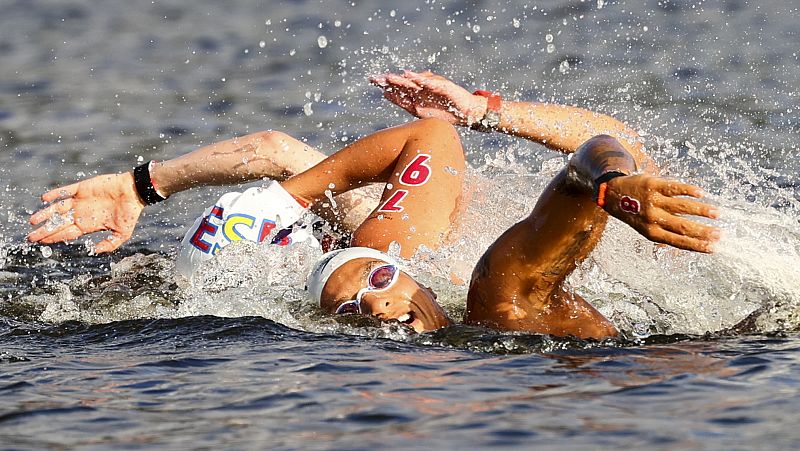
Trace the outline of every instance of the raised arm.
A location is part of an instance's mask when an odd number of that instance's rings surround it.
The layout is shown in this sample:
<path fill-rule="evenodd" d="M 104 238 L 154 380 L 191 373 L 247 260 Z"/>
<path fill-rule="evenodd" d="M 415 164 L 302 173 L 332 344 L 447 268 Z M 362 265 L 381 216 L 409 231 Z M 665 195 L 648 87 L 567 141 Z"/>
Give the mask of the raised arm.
<path fill-rule="evenodd" d="M 239 183 L 266 178 L 282 180 L 301 172 L 324 159 L 324 155 L 307 145 L 283 133 L 270 131 L 256 133 L 212 144 L 167 161 L 150 165 L 150 176 L 152 183 L 163 198 L 193 187 Z M 110 231 L 111 235 L 96 245 L 96 253 L 112 252 L 130 238 L 145 204 L 136 191 L 133 173 L 129 172 L 102 175 L 51 190 L 42 196 L 42 200 L 51 204 L 33 214 L 30 219 L 31 225 L 40 226 L 28 235 L 28 241 L 44 244 L 73 240 L 84 235 L 101 231 Z M 369 204 L 343 218 L 345 225 L 354 229 L 371 209 Z M 349 206 L 361 203 L 357 196 L 340 200 L 340 210 L 350 211 Z M 334 214 L 321 208 L 319 213 L 330 218 Z"/>
<path fill-rule="evenodd" d="M 497 239 L 478 262 L 471 281 L 465 320 L 470 323 L 505 329 L 597 338 L 616 334 L 614 326 L 576 294 L 566 291 L 563 285 L 566 278 L 594 247 L 602 234 L 608 213 L 628 224 L 648 239 L 693 251 L 711 252 L 713 244 L 719 236 L 716 228 L 693 221 L 682 215 L 691 215 L 713 218 L 717 217 L 716 209 L 689 197 L 700 197 L 700 191 L 697 187 L 648 175 L 629 175 L 637 169 L 633 158 L 618 141 L 609 136 L 599 136 L 591 139 L 580 147 L 565 169 L 555 177 L 544 191 L 529 216 L 513 226 Z"/>
<path fill-rule="evenodd" d="M 592 137 L 603 134 L 616 138 L 634 158 L 642 171 L 653 172 L 656 166 L 644 151 L 638 134 L 628 126 L 612 117 L 576 107 L 549 103 L 521 102 L 500 99 L 499 123 L 492 125 L 494 130 L 534 141 L 554 150 L 570 154 Z M 437 117 L 445 119 L 456 125 L 471 127 L 485 117 L 488 107 L 488 97 L 474 94 L 443 77 L 429 72 L 418 73 L 405 71 L 401 74 L 388 74 L 371 77 L 371 82 L 384 90 L 384 96 L 413 115 L 420 117 Z"/>

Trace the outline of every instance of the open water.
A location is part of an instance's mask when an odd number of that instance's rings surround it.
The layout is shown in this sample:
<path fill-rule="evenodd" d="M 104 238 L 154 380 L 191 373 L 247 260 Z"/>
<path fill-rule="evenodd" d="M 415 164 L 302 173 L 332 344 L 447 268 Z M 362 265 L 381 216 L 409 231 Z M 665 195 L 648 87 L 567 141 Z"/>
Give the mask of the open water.
<path fill-rule="evenodd" d="M 800 447 L 800 270 L 797 87 L 800 83 L 798 8 L 792 1 L 717 0 L 427 1 L 401 3 L 374 1 L 86 1 L 0 0 L 0 447 L 9 449 L 117 448 L 350 449 L 388 448 L 695 449 L 790 449 Z M 655 248 L 621 225 L 613 224 L 598 248 L 570 279 L 571 285 L 620 326 L 626 336 L 615 341 L 587 342 L 458 326 L 418 336 L 395 324 L 323 316 L 304 300 L 301 274 L 314 255 L 250 246 L 233 247 L 201 287 L 184 287 L 172 278 L 172 257 L 187 224 L 223 190 L 200 188 L 147 210 L 133 239 L 112 256 L 90 256 L 88 241 L 48 247 L 26 245 L 27 216 L 39 207 L 38 196 L 51 187 L 94 174 L 126 170 L 147 159 L 165 159 L 220 139 L 265 129 L 283 130 L 328 153 L 365 134 L 409 119 L 366 82 L 366 75 L 404 68 L 435 70 L 469 87 L 501 90 L 507 98 L 567 102 L 617 116 L 639 129 L 666 174 L 699 184 L 722 209 L 723 238 L 715 255 L 694 255 Z M 436 289 L 455 318 L 463 308 L 464 290 L 447 282 L 451 271 L 467 278 L 473 262 L 500 230 L 527 214 L 539 190 L 565 159 L 528 142 L 462 131 L 478 193 L 468 212 L 463 239 L 447 249 L 422 256 L 413 269 Z"/>

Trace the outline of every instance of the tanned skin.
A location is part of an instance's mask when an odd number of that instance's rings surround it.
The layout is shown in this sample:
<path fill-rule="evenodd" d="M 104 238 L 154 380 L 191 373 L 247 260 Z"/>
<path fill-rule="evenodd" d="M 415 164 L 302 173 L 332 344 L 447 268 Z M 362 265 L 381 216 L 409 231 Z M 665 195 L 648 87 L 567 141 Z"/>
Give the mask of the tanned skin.
<path fill-rule="evenodd" d="M 532 140 L 551 149 L 569 154 L 575 152 L 567 165 L 548 185 L 529 216 L 513 226 L 498 238 L 478 262 L 472 276 L 464 319 L 466 323 L 501 329 L 574 336 L 582 338 L 602 338 L 617 335 L 617 329 L 587 302 L 564 285 L 565 279 L 596 245 L 604 229 L 609 214 L 623 221 L 651 240 L 698 252 L 711 252 L 713 243 L 719 238 L 719 229 L 692 221 L 682 215 L 690 215 L 717 218 L 717 209 L 687 197 L 701 197 L 701 191 L 696 187 L 647 175 L 658 170 L 645 151 L 637 133 L 619 120 L 576 107 L 544 103 L 507 101 L 501 102 L 500 119 L 496 131 Z M 388 74 L 372 77 L 371 82 L 382 89 L 386 98 L 417 117 L 439 117 L 455 125 L 470 126 L 487 114 L 487 98 L 473 94 L 443 77 L 429 72 L 404 71 L 400 74 Z M 633 174 L 638 170 L 644 174 L 615 177 L 606 183 L 603 209 L 596 204 L 597 180 L 608 173 Z M 632 198 L 641 210 L 635 213 L 623 207 Z"/>
<path fill-rule="evenodd" d="M 477 264 L 470 284 L 465 322 L 494 328 L 598 339 L 618 334 L 614 326 L 581 297 L 566 290 L 564 280 L 595 246 L 610 215 L 628 224 L 648 239 L 692 251 L 711 252 L 719 230 L 684 217 L 688 215 L 716 218 L 717 210 L 692 198 L 701 197 L 700 188 L 648 175 L 627 175 L 642 169 L 655 169 L 633 130 L 613 118 L 574 107 L 534 103 L 503 101 L 498 131 L 530 139 L 565 153 L 575 153 L 565 168 L 549 184 L 529 215 L 497 238 Z M 280 183 L 288 192 L 319 207 L 327 204 L 327 192 L 337 196 L 370 183 L 383 183 L 385 188 L 376 208 L 355 228 L 351 244 L 386 251 L 393 241 L 401 244 L 401 257 L 410 258 L 422 244 L 435 250 L 445 244 L 465 200 L 460 198 L 465 166 L 463 150 L 453 125 L 469 125 L 486 114 L 486 100 L 435 74 L 407 72 L 372 78 L 388 99 L 424 119 L 378 132 L 357 141 L 325 159 L 310 153 L 306 145 L 285 135 L 267 132 L 216 143 L 152 167 L 151 182 L 167 196 L 197 185 L 234 183 L 269 177 L 282 180 L 294 172 L 300 172 Z M 45 244 L 71 240 L 96 231 L 112 231 L 112 236 L 97 245 L 97 252 L 110 252 L 129 239 L 144 205 L 136 193 L 131 172 L 102 175 L 49 191 L 41 199 L 52 203 L 30 216 L 31 224 L 40 226 L 27 237 L 30 241 Z M 363 295 L 364 312 L 385 319 L 400 319 L 421 332 L 450 324 L 431 291 L 404 274 L 393 288 Z M 337 284 L 325 287 L 322 307 L 331 311 L 365 286 L 364 279 L 346 274 L 364 274 L 377 261 L 362 258 L 330 276 Z M 607 180 L 602 209 L 595 200 L 599 181 L 611 172 L 619 176 Z M 67 213 L 72 218 L 51 227 L 41 223 Z M 340 218 L 342 211 L 330 212 Z M 315 160 L 320 162 L 304 171 Z"/>
<path fill-rule="evenodd" d="M 504 330 L 523 330 L 562 336 L 567 335 L 598 338 L 616 335 L 617 329 L 585 300 L 564 286 L 565 279 L 592 250 L 601 236 L 609 216 L 595 204 L 591 188 L 583 183 L 585 173 L 592 181 L 608 171 L 617 171 L 628 174 L 635 172 L 636 166 L 632 156 L 613 138 L 604 135 L 591 139 L 578 149 L 568 165 L 552 180 L 538 200 L 531 214 L 508 230 L 492 244 L 477 264 L 471 280 L 464 322 Z"/>

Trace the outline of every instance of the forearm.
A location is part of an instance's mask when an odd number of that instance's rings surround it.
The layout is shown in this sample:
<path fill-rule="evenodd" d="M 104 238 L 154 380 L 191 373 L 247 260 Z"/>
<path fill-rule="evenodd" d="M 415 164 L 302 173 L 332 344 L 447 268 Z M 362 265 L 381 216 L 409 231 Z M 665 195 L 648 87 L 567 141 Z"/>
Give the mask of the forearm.
<path fill-rule="evenodd" d="M 654 171 L 656 167 L 649 156 L 644 151 L 639 135 L 624 123 L 609 116 L 576 107 L 545 103 L 503 101 L 500 112 L 501 121 L 497 128 L 501 132 L 531 140 L 542 144 L 551 149 L 567 153 L 572 153 L 588 140 L 597 135 L 608 135 L 616 138 L 634 158 L 642 170 Z"/>
<path fill-rule="evenodd" d="M 152 181 L 159 191 L 166 196 L 194 187 L 209 185 L 220 185 L 240 183 L 264 178 L 268 178 L 280 181 L 305 170 L 322 160 L 324 155 L 312 148 L 280 132 L 260 132 L 208 145 L 176 158 L 154 164 L 150 173 Z"/>
<path fill-rule="evenodd" d="M 371 183 L 386 182 L 391 175 L 399 156 L 406 147 L 413 147 L 420 138 L 432 134 L 458 139 L 452 127 L 441 121 L 430 119 L 424 119 L 383 130 L 363 138 L 344 148 L 307 171 L 289 179 L 281 184 L 287 191 L 314 204 L 325 201 L 329 195 L 338 195 Z M 429 152 L 436 149 L 424 149 Z M 439 127 L 447 127 L 444 131 Z"/>

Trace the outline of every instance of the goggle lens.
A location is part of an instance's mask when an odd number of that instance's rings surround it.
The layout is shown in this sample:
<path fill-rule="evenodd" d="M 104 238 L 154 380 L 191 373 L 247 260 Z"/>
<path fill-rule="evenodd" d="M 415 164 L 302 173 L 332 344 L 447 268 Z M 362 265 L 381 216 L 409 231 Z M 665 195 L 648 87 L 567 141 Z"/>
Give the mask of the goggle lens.
<path fill-rule="evenodd" d="M 336 310 L 335 314 L 357 314 L 362 313 L 360 303 L 364 294 L 371 291 L 379 291 L 387 289 L 392 286 L 398 277 L 398 268 L 394 265 L 390 264 L 386 264 L 374 268 L 370 273 L 367 282 L 367 286 L 358 292 L 355 299 L 342 303 Z"/>
<path fill-rule="evenodd" d="M 383 265 L 374 269 L 370 274 L 368 282 L 370 288 L 374 290 L 382 290 L 388 288 L 394 280 L 397 272 L 397 267 L 393 265 Z"/>
<path fill-rule="evenodd" d="M 351 300 L 343 303 L 337 309 L 335 313 L 338 314 L 356 314 L 360 313 L 360 301 L 355 300 Z"/>

